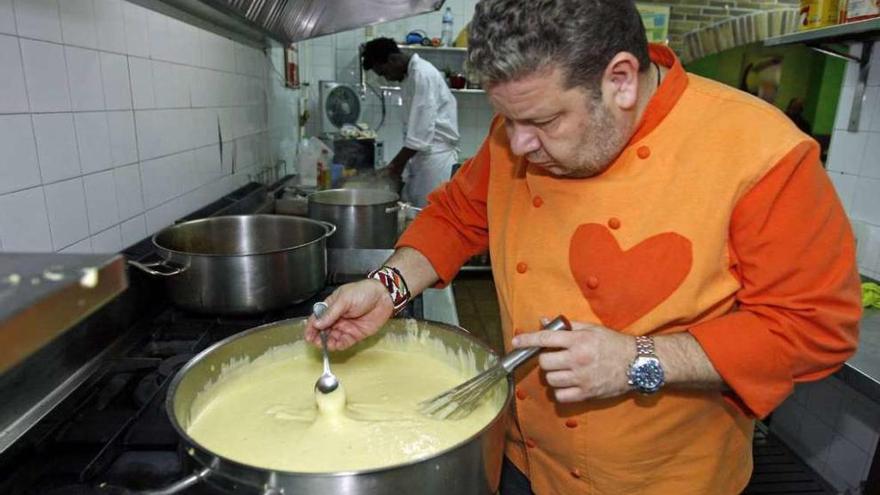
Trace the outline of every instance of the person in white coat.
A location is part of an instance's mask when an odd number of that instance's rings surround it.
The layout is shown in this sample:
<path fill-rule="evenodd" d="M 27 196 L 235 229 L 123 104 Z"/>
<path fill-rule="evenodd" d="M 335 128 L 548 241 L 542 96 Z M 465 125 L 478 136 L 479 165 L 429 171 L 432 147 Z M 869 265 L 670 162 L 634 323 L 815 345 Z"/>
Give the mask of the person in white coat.
<path fill-rule="evenodd" d="M 449 179 L 454 165 L 458 161 L 457 147 L 459 139 L 456 101 L 449 89 L 442 73 L 430 63 L 417 55 L 402 53 L 395 41 L 389 38 L 377 38 L 365 44 L 362 53 L 362 62 L 365 70 L 370 70 L 390 81 L 402 83 L 405 134 L 403 147 L 389 163 L 388 172 L 393 178 L 404 180 L 403 199 L 419 207 L 426 207 L 428 194 Z"/>

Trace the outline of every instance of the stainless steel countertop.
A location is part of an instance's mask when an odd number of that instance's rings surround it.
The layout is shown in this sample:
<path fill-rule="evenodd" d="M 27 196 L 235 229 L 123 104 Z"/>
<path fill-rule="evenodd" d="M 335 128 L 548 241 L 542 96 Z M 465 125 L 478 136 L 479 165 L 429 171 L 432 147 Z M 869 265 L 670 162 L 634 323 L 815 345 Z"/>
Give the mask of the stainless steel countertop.
<path fill-rule="evenodd" d="M 0 397 L 0 452 L 4 451 L 58 404 L 88 376 L 102 352 L 99 343 L 115 336 L 116 329 L 103 320 L 89 326 L 83 320 L 117 298 L 129 285 L 124 258 L 118 255 L 13 254 L 0 254 Z"/>
<path fill-rule="evenodd" d="M 455 301 L 454 293 L 451 284 L 442 289 L 426 289 L 423 293 L 424 315 L 425 319 L 441 322 L 456 326 L 460 324 Z"/>
<path fill-rule="evenodd" d="M 116 255 L 14 254 L 0 254 L 0 373 L 14 366 L 96 310 L 127 288 L 128 283 L 123 257 Z"/>
<path fill-rule="evenodd" d="M 866 308 L 860 323 L 859 347 L 855 355 L 848 360 L 843 368 L 837 372 L 836 376 L 854 388 L 858 390 L 880 404 L 880 310 Z"/>

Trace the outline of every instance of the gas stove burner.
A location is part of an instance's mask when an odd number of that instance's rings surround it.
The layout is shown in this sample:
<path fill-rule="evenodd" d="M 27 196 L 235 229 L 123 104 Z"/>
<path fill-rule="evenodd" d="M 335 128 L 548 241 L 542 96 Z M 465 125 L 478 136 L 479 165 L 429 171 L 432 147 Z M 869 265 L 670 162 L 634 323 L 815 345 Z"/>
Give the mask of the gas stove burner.
<path fill-rule="evenodd" d="M 164 383 L 164 379 L 159 372 L 155 371 L 146 374 L 138 383 L 133 392 L 133 399 L 138 407 L 143 407 L 152 400 L 159 391 Z"/>
<path fill-rule="evenodd" d="M 128 451 L 121 454 L 110 467 L 106 475 L 106 481 L 105 488 L 124 487 L 129 490 L 135 490 L 154 489 L 166 486 L 182 477 L 183 467 L 180 457 L 176 451 Z"/>
<path fill-rule="evenodd" d="M 142 407 L 152 400 L 171 376 L 193 357 L 193 354 L 186 353 L 161 360 L 155 372 L 148 373 L 139 381 L 133 393 L 134 399 L 138 406 Z"/>
<path fill-rule="evenodd" d="M 172 376 L 195 355 L 188 353 L 182 354 L 165 359 L 159 364 L 158 371 L 160 375 L 166 378 Z"/>

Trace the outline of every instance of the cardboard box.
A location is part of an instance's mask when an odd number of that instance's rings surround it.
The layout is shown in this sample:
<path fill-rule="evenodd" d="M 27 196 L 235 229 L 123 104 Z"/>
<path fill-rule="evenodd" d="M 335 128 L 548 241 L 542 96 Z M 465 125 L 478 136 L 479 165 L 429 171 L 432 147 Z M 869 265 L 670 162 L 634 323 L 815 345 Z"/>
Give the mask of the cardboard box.
<path fill-rule="evenodd" d="M 880 0 L 848 0 L 844 13 L 844 22 L 851 22 L 880 17 Z"/>

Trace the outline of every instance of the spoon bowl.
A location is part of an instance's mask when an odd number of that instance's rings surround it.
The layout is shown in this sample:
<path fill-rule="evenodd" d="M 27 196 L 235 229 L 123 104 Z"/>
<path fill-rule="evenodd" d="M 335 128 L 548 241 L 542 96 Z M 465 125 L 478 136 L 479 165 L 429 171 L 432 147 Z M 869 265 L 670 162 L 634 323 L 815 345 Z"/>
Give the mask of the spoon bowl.
<path fill-rule="evenodd" d="M 320 337 L 322 342 L 323 360 L 323 372 L 316 382 L 315 389 L 324 394 L 329 394 L 338 388 L 339 384 L 339 380 L 332 372 L 330 368 L 327 344 L 327 335 L 326 330 L 320 332 Z M 320 319 L 328 309 L 328 305 L 323 302 L 318 302 L 313 305 L 313 313 L 316 319 Z"/>

